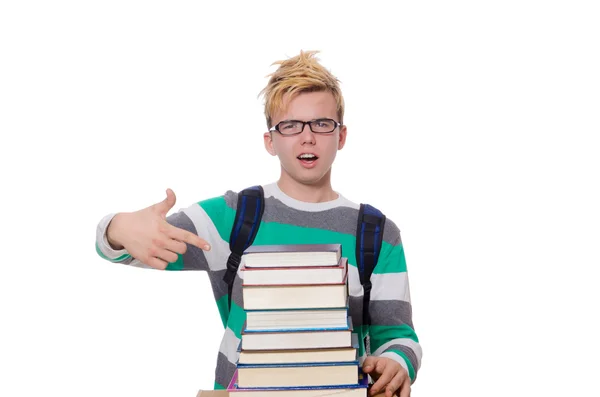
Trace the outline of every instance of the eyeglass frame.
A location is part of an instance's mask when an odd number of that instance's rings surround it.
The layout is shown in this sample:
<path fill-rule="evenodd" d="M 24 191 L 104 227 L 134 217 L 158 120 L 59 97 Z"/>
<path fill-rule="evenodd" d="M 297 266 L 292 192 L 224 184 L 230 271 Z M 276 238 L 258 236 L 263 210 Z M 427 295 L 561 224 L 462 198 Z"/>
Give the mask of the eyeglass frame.
<path fill-rule="evenodd" d="M 333 119 L 329 118 L 321 118 L 315 119 L 309 121 L 293 120 L 283 120 L 278 123 L 274 126 L 269 129 L 269 132 L 277 132 L 283 136 L 294 136 L 300 134 L 304 131 L 306 124 L 308 124 L 310 129 L 312 133 L 317 134 L 330 134 L 334 132 L 336 128 L 343 126 L 343 124 Z M 334 127 L 331 131 L 325 132 L 315 132 L 312 127 L 312 122 L 324 121 L 323 120 L 334 121 Z M 279 125 L 283 123 L 287 123 L 288 122 L 293 122 L 302 123 L 302 127 L 299 132 L 293 133 L 282 133 L 279 129 Z"/>

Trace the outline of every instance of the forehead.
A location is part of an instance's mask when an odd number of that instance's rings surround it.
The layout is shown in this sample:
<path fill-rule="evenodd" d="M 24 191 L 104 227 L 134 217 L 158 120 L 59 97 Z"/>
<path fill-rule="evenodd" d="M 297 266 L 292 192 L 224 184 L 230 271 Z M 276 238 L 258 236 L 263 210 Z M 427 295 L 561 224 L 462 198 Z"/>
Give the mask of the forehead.
<path fill-rule="evenodd" d="M 301 93 L 295 96 L 290 100 L 289 96 L 285 95 L 283 99 L 283 109 L 274 113 L 273 118 L 274 123 L 284 120 L 288 120 L 292 119 L 299 120 L 308 120 L 320 118 L 328 118 L 337 119 L 337 105 L 334 97 L 332 93 L 328 91 L 321 91 L 317 92 L 307 92 Z"/>

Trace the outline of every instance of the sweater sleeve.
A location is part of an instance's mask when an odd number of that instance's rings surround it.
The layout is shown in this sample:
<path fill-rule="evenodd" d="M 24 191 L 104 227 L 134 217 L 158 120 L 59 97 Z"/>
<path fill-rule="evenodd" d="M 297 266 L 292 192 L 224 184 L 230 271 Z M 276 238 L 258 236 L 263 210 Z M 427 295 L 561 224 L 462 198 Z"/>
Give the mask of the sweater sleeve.
<path fill-rule="evenodd" d="M 407 370 L 412 382 L 416 380 L 417 373 L 421 362 L 422 350 L 413 326 L 409 284 L 403 245 L 396 227 L 395 236 L 392 243 L 383 243 L 379 259 L 371 277 L 372 287 L 369 311 L 371 316 L 370 339 L 371 355 L 390 358 L 398 362 Z"/>
<path fill-rule="evenodd" d="M 193 204 L 172 214 L 167 217 L 167 222 L 176 227 L 196 234 L 207 241 L 211 246 L 211 251 L 206 252 L 188 243 L 185 254 L 178 254 L 178 259 L 174 262 L 168 264 L 166 270 L 210 270 L 209 261 L 212 256 L 219 255 L 224 248 L 224 241 L 220 236 L 214 221 L 206 210 L 210 208 L 211 215 L 218 218 L 216 223 L 220 223 L 224 211 L 220 208 L 225 204 L 222 196 Z M 144 268 L 152 268 L 137 259 L 132 257 L 126 249 L 118 250 L 113 249 L 108 242 L 106 234 L 109 225 L 116 214 L 112 213 L 102 218 L 98 224 L 96 232 L 96 251 L 100 257 L 111 262 Z"/>

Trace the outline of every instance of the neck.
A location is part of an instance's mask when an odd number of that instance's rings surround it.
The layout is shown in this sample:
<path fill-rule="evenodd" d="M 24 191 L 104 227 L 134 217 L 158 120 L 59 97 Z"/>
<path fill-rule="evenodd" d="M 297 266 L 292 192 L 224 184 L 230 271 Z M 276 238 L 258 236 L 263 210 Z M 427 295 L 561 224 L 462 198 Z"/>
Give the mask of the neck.
<path fill-rule="evenodd" d="M 294 199 L 305 202 L 316 203 L 331 201 L 336 199 L 340 196 L 332 189 L 330 177 L 331 170 L 319 181 L 312 184 L 304 184 L 293 179 L 284 173 L 283 172 L 277 184 L 281 191 Z"/>

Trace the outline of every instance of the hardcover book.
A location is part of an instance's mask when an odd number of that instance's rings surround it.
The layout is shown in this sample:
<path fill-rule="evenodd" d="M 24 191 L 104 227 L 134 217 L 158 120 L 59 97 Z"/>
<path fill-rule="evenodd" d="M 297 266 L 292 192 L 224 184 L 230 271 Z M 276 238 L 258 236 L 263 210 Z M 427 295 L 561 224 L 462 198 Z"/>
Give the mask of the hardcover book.
<path fill-rule="evenodd" d="M 329 397 L 333 396 L 340 397 L 367 397 L 368 377 L 359 370 L 357 375 L 358 383 L 347 385 L 311 386 L 285 387 L 249 388 L 241 388 L 238 384 L 237 369 L 227 389 L 232 396 L 239 397 L 258 397 L 262 396 L 275 397 Z"/>
<path fill-rule="evenodd" d="M 301 244 L 299 245 L 289 244 L 287 245 L 252 245 L 245 251 L 242 257 L 242 261 L 245 267 L 294 267 L 337 266 L 341 257 L 342 251 L 341 244 Z"/>

